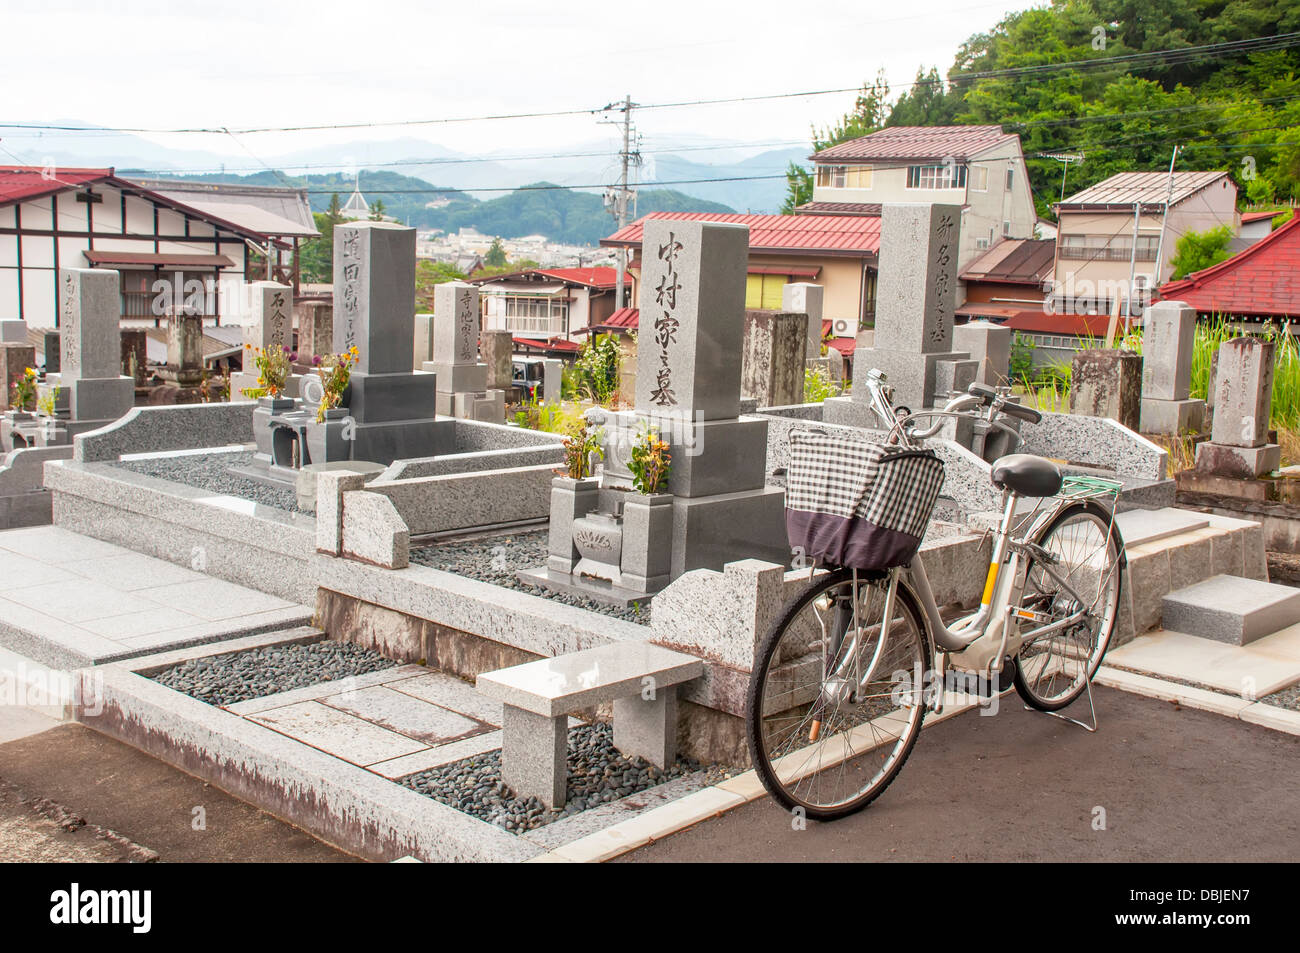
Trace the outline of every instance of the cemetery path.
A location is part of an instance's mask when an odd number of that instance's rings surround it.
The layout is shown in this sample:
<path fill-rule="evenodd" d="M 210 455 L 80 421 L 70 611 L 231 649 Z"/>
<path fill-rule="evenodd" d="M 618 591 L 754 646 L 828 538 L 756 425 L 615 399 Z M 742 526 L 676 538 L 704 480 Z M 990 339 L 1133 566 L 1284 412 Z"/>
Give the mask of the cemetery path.
<path fill-rule="evenodd" d="M 111 861 L 141 858 L 140 846 L 163 862 L 348 862 L 358 860 L 245 802 L 144 753 L 79 724 L 71 723 L 0 745 L 0 857 L 13 861 Z M 19 800 L 19 793 L 29 800 L 44 798 L 50 801 L 40 813 Z M 84 819 L 85 827 L 68 831 L 68 817 Z M 105 840 L 98 836 L 103 829 L 125 840 Z M 202 818 L 202 829 L 196 829 L 196 818 Z"/>
<path fill-rule="evenodd" d="M 974 710 L 924 730 L 903 772 L 875 804 L 857 815 L 832 823 L 808 822 L 805 830 L 792 830 L 792 817 L 766 797 L 624 856 L 628 862 L 745 861 L 1290 861 L 1300 852 L 1300 826 L 1291 797 L 1300 738 L 1233 719 L 1099 686 L 1094 688 L 1100 725 L 1096 734 L 1025 709 L 1015 694 L 1001 698 L 997 715 L 983 718 Z M 1104 809 L 1105 830 L 1093 829 L 1099 808 Z"/>

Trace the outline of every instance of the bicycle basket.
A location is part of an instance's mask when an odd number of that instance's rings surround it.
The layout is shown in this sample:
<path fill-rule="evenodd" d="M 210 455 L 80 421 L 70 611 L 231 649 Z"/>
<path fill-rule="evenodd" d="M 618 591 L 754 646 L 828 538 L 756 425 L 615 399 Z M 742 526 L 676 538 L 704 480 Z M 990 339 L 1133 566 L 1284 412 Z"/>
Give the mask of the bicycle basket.
<path fill-rule="evenodd" d="M 933 451 L 888 447 L 846 434 L 797 429 L 790 434 L 791 458 L 787 473 L 786 508 L 787 533 L 792 549 L 825 564 L 875 571 L 909 563 L 919 547 L 945 476 L 944 465 Z"/>

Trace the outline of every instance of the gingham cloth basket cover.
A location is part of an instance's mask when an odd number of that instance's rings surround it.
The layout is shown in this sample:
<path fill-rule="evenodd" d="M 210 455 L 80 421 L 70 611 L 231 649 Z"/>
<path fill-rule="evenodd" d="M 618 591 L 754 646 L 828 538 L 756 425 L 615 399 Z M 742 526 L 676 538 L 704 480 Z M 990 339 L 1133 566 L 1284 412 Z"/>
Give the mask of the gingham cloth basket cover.
<path fill-rule="evenodd" d="M 791 457 L 787 473 L 786 524 L 791 549 L 824 564 L 876 571 L 908 563 L 920 545 L 945 476 L 944 464 L 932 451 L 887 447 L 848 434 L 796 429 L 790 435 Z"/>

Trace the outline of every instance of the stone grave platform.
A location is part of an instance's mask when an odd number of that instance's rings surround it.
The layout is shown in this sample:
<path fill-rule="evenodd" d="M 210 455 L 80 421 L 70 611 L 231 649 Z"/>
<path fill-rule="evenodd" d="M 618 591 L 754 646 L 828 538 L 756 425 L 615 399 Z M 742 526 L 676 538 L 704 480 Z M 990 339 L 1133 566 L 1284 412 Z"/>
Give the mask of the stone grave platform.
<path fill-rule="evenodd" d="M 58 527 L 44 526 L 0 532 L 0 644 L 42 663 L 62 667 L 98 665 L 174 647 L 207 643 L 310 621 L 312 613 L 309 608 Z"/>
<path fill-rule="evenodd" d="M 1242 698 L 1248 703 L 1300 682 L 1300 625 L 1289 625 L 1244 645 L 1236 645 L 1167 628 L 1156 629 L 1108 652 L 1103 664 L 1181 682 L 1199 685 Z"/>

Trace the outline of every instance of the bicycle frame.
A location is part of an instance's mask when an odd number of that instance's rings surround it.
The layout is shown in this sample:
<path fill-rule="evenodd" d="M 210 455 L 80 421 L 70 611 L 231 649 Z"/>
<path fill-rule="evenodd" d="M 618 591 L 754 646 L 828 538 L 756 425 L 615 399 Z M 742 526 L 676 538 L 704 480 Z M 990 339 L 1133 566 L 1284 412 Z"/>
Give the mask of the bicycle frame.
<path fill-rule="evenodd" d="M 1069 627 L 1086 617 L 1092 606 L 1041 552 L 1035 566 L 1047 573 L 1080 608 L 1068 616 L 1044 622 L 1041 613 L 1020 607 L 1026 581 L 1027 567 L 1022 567 L 1023 557 L 1032 553 L 1029 542 L 1071 501 L 1064 499 L 1040 512 L 1018 536 L 1014 528 L 1020 495 L 1006 490 L 1002 517 L 997 529 L 991 530 L 992 552 L 979 609 L 950 626 L 943 620 L 919 552 L 908 566 L 890 570 L 881 631 L 871 661 L 862 672 L 857 647 L 859 634 L 856 602 L 853 608 L 853 640 L 831 674 L 843 678 L 848 660 L 853 659 L 854 681 L 860 692 L 871 682 L 888 640 L 898 586 L 905 574 L 922 610 L 939 670 L 945 663 L 960 661 L 959 668 L 992 680 L 1001 670 L 1004 657 L 1017 654 L 1025 644 Z M 921 433 L 910 432 L 906 425 L 914 416 L 957 417 L 982 402 L 978 399 L 964 396 L 954 399 L 943 410 L 896 417 L 882 381 L 873 370 L 866 381 L 874 411 L 883 419 L 896 418 L 887 439 L 914 446 L 937 431 L 942 422 Z M 1011 430 L 997 421 L 998 403 L 992 404 L 986 419 L 990 424 Z M 937 712 L 943 703 L 941 691 L 931 703 Z M 1023 622 L 1043 622 L 1025 631 Z M 1122 557 L 1109 571 L 1114 573 L 1122 564 Z M 835 655 L 840 656 L 843 645 L 836 647 Z"/>

